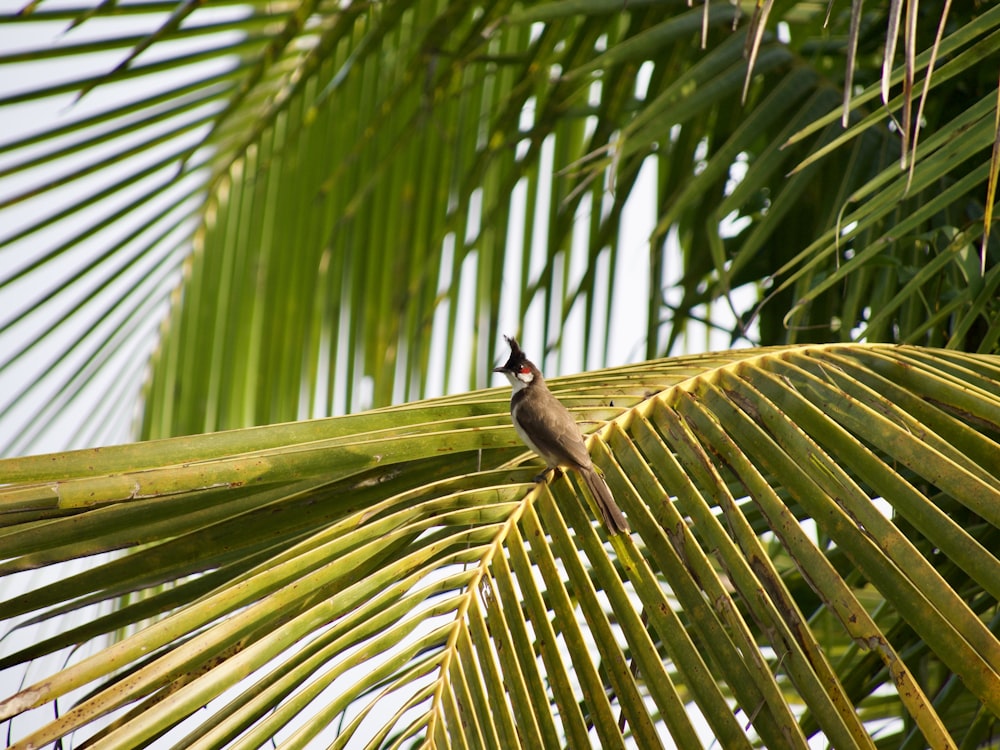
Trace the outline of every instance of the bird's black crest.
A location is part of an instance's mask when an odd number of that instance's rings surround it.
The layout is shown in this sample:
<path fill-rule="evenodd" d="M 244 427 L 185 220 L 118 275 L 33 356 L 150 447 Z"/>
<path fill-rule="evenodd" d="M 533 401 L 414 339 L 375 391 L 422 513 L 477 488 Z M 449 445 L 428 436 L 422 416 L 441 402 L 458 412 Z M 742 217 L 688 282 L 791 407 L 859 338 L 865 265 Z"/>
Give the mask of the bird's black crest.
<path fill-rule="evenodd" d="M 527 360 L 526 356 L 520 348 L 516 339 L 509 336 L 504 336 L 511 349 L 511 353 L 503 368 L 498 368 L 512 372 L 518 372 Z"/>

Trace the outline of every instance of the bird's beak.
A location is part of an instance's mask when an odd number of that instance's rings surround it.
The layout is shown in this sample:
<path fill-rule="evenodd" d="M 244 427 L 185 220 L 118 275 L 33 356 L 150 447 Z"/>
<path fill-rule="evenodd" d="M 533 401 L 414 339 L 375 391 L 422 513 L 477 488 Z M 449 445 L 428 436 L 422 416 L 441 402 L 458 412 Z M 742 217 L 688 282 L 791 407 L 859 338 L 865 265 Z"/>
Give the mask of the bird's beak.
<path fill-rule="evenodd" d="M 503 366 L 499 367 L 493 368 L 492 372 L 497 373 L 506 373 L 507 369 Z"/>

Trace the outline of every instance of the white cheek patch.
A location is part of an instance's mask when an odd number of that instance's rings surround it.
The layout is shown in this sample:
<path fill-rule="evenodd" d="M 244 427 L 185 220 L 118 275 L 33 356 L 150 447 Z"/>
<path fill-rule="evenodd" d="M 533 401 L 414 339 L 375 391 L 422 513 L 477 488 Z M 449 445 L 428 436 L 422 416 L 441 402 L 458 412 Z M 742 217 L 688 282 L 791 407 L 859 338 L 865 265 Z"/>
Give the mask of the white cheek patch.
<path fill-rule="evenodd" d="M 534 375 L 529 371 L 525 372 L 519 372 L 515 375 L 518 379 L 526 384 L 532 382 Z"/>
<path fill-rule="evenodd" d="M 508 371 L 504 373 L 512 387 L 512 392 L 516 393 L 526 387 L 529 382 L 521 379 L 526 376 L 519 373 L 513 373 Z M 531 377 L 530 373 L 525 375 L 530 379 Z"/>

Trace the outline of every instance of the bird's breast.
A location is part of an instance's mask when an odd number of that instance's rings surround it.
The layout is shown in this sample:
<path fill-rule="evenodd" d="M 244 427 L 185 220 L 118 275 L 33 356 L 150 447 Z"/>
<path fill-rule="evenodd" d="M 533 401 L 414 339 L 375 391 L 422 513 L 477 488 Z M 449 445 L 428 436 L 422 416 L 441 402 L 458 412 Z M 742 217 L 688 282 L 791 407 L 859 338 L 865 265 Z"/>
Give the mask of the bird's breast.
<path fill-rule="evenodd" d="M 518 417 L 519 410 L 524 407 L 523 400 L 512 399 L 511 413 L 513 425 L 519 438 L 533 451 L 544 458 L 544 456 L 523 426 Z"/>

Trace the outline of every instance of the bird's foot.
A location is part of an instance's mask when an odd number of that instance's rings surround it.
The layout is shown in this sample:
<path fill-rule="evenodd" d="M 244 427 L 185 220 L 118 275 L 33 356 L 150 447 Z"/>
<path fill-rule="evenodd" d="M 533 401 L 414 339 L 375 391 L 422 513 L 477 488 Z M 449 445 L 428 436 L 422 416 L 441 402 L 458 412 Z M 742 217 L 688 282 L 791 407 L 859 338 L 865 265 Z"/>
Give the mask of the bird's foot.
<path fill-rule="evenodd" d="M 550 475 L 552 479 L 557 478 L 562 475 L 562 470 L 555 467 L 546 467 L 542 472 L 535 476 L 534 481 L 538 483 L 548 482 Z"/>

